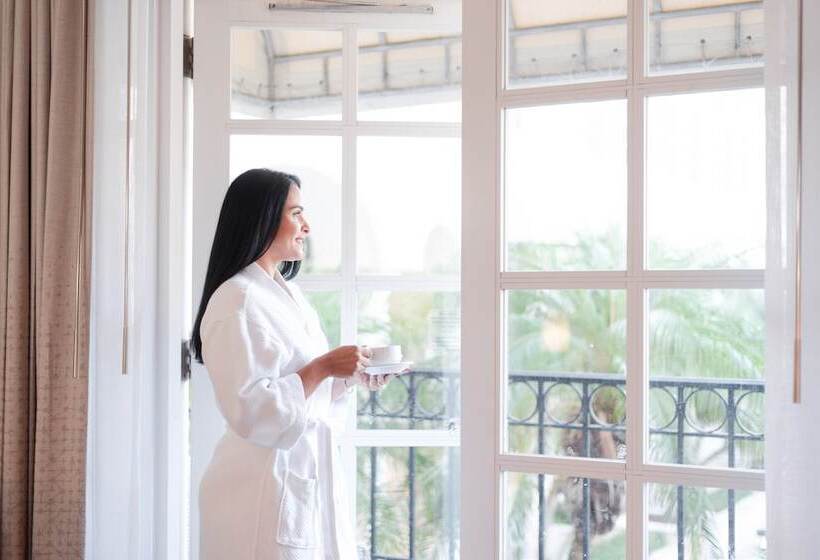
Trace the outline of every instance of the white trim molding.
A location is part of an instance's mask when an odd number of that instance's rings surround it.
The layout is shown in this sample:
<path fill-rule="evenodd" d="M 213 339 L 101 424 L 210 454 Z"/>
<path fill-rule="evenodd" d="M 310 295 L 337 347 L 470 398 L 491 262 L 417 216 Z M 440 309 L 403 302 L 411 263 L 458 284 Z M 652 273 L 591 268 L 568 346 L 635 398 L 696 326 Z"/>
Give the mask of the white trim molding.
<path fill-rule="evenodd" d="M 496 42 L 487 38 L 497 38 L 497 2 L 493 0 L 464 0 L 463 5 L 463 60 L 462 141 L 462 361 L 461 406 L 463 417 L 470 419 L 462 424 L 461 471 L 461 557 L 473 560 L 489 560 L 501 557 L 500 542 L 501 523 L 497 514 L 501 503 L 495 458 L 500 445 L 500 412 L 496 396 L 501 390 L 497 366 L 500 354 L 497 316 L 499 312 L 499 276 L 491 272 L 500 270 L 500 242 L 498 224 L 499 194 L 497 190 L 500 173 L 497 162 L 500 148 L 495 141 L 499 136 L 500 124 L 497 114 L 497 94 L 498 58 Z"/>
<path fill-rule="evenodd" d="M 797 154 L 797 99 L 799 47 L 797 43 L 800 0 L 766 0 L 767 65 L 766 69 L 768 222 L 766 289 L 767 344 L 766 353 L 766 464 L 768 557 L 806 559 L 817 557 L 816 529 L 820 520 L 816 505 L 820 500 L 820 440 L 815 433 L 820 419 L 820 296 L 820 222 L 805 217 L 820 215 L 820 159 L 808 155 L 820 152 L 820 53 L 820 2 L 803 0 L 803 94 L 802 154 Z M 801 404 L 793 403 L 795 282 L 797 165 L 803 155 L 802 238 L 802 335 L 803 345 L 802 368 L 803 383 Z"/>
<path fill-rule="evenodd" d="M 185 329 L 184 266 L 184 228 L 176 225 L 185 213 L 182 86 L 183 3 L 132 2 L 132 29 L 128 29 L 128 0 L 95 2 L 94 162 L 91 323 L 85 559 L 185 559 L 185 457 L 184 387 L 180 375 L 180 341 Z M 125 198 L 127 39 L 130 33 L 132 42 L 131 75 L 131 234 L 132 242 L 130 294 L 133 313 L 129 321 L 129 375 L 121 375 L 124 271 L 123 262 L 124 234 L 122 226 Z"/>

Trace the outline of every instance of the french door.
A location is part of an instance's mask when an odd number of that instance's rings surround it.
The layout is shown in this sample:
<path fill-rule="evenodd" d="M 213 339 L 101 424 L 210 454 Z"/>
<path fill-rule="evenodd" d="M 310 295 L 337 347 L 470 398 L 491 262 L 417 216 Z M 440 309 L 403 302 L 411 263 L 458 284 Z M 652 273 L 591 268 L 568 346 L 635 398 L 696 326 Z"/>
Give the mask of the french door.
<path fill-rule="evenodd" d="M 475 559 L 765 558 L 765 503 L 763 465 L 764 348 L 765 130 L 762 59 L 763 45 L 763 2 L 683 2 L 628 0 L 588 2 L 517 0 L 473 0 L 464 3 L 463 242 L 462 292 L 463 367 L 462 494 L 462 555 Z"/>
<path fill-rule="evenodd" d="M 459 558 L 460 304 L 461 67 L 460 11 L 455 4 L 439 6 L 432 15 L 412 10 L 390 14 L 282 12 L 263 2 L 197 1 L 194 77 L 193 294 L 197 305 L 219 208 L 229 182 L 246 168 L 267 167 L 297 174 L 301 180 L 305 214 L 311 225 L 307 258 L 296 280 L 320 315 L 331 348 L 342 344 L 402 344 L 405 358 L 414 362 L 414 372 L 395 379 L 378 395 L 360 389 L 350 411 L 348 435 L 342 440 L 343 456 L 360 558 Z M 191 558 L 198 558 L 197 487 L 224 424 L 216 408 L 205 370 L 199 365 L 191 374 Z"/>
<path fill-rule="evenodd" d="M 417 369 L 377 396 L 359 392 L 344 447 L 360 556 L 373 559 L 756 558 L 765 554 L 765 502 L 762 463 L 764 386 L 762 377 L 765 205 L 762 2 L 609 0 L 594 3 L 484 0 L 434 3 L 435 15 L 278 12 L 265 2 L 197 2 L 194 104 L 193 296 L 199 296 L 219 206 L 230 179 L 247 167 L 272 166 L 300 174 L 313 231 L 309 260 L 298 280 L 319 311 L 332 344 L 400 342 Z M 197 555 L 196 488 L 222 426 L 204 370 L 194 368 L 192 384 L 191 557 Z"/>

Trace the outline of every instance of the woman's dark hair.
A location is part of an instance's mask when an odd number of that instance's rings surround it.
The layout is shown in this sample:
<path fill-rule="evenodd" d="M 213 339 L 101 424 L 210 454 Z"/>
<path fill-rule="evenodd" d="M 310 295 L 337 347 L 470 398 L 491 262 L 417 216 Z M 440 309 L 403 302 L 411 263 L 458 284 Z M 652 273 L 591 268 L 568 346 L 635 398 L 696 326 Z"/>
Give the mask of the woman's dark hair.
<path fill-rule="evenodd" d="M 223 201 L 214 237 L 201 299 L 192 334 L 194 357 L 202 364 L 202 343 L 200 333 L 201 322 L 211 296 L 221 284 L 263 255 L 273 242 L 279 227 L 283 210 L 291 185 L 302 186 L 299 178 L 293 175 L 267 169 L 251 169 L 241 174 L 230 184 Z M 283 261 L 278 269 L 287 281 L 298 275 L 301 261 Z"/>

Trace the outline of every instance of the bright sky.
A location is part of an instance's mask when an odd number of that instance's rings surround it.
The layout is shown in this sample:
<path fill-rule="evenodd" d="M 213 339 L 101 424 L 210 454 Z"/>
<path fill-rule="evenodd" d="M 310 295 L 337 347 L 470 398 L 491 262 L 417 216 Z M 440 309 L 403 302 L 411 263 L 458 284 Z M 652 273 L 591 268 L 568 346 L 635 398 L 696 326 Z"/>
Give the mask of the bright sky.
<path fill-rule="evenodd" d="M 626 233 L 626 100 L 609 101 L 527 108 L 508 110 L 506 117 L 506 147 L 505 152 L 507 242 L 572 243 L 578 233 L 602 234 L 615 227 Z"/>

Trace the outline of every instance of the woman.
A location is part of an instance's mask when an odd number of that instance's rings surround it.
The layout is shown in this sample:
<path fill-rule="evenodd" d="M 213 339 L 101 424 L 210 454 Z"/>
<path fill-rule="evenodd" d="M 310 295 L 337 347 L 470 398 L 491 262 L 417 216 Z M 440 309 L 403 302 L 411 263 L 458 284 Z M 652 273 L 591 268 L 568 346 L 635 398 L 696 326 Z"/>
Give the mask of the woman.
<path fill-rule="evenodd" d="M 267 169 L 252 169 L 238 176 L 228 188 L 219 217 L 193 334 L 195 358 L 207 367 L 219 409 L 228 424 L 200 484 L 200 558 L 204 560 L 354 560 L 355 547 L 334 440 L 334 430 L 341 426 L 348 398 L 355 384 L 366 381 L 373 391 L 389 380 L 364 374 L 371 353 L 367 347 L 343 346 L 330 351 L 316 313 L 296 285 L 288 282 L 298 274 L 310 228 L 301 205 L 299 178 Z"/>

